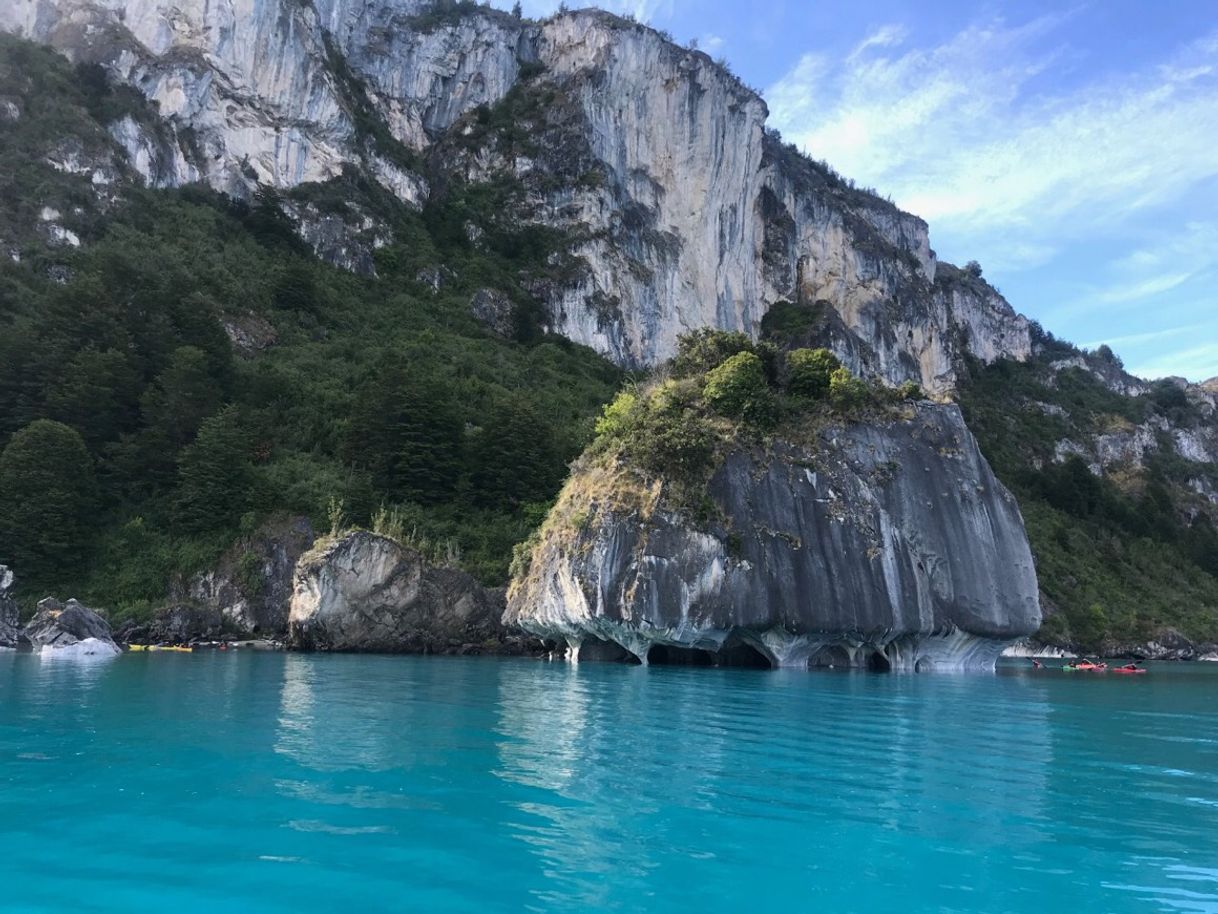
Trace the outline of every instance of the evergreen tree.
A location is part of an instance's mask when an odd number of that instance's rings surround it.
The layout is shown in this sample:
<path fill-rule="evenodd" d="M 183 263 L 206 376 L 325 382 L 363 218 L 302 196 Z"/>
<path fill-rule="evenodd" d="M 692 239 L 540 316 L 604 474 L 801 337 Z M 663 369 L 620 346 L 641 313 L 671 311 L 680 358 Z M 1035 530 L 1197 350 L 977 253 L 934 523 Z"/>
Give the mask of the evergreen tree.
<path fill-rule="evenodd" d="M 566 469 L 556 447 L 553 427 L 532 404 L 522 397 L 509 397 L 498 402 L 477 436 L 471 460 L 474 493 L 479 502 L 490 506 L 505 505 L 516 506 L 525 502 L 546 500 L 559 488 Z"/>
<path fill-rule="evenodd" d="M 463 426 L 448 389 L 435 376 L 400 366 L 395 366 L 381 372 L 360 394 L 345 448 L 350 463 L 369 472 L 376 488 L 393 500 L 409 500 L 427 504 L 444 500 L 454 492 L 461 474 Z"/>
<path fill-rule="evenodd" d="M 179 478 L 175 504 L 175 518 L 184 529 L 195 532 L 219 529 L 233 524 L 248 508 L 252 481 L 252 470 L 249 437 L 241 426 L 235 407 L 229 407 L 203 421 L 195 442 L 183 451 L 179 460 Z"/>
<path fill-rule="evenodd" d="M 142 404 L 144 420 L 157 445 L 168 447 L 173 453 L 192 441 L 204 418 L 218 410 L 221 400 L 221 392 L 209 372 L 206 354 L 195 346 L 183 346 L 174 350 L 168 365 L 159 375 L 153 387 L 146 392 Z"/>
<path fill-rule="evenodd" d="M 36 580 L 80 568 L 86 552 L 90 515 L 95 506 L 96 490 L 93 462 L 79 433 L 64 424 L 48 420 L 37 420 L 16 433 L 0 455 L 0 563 L 13 564 L 24 575 Z"/>
<path fill-rule="evenodd" d="M 77 429 L 88 443 L 95 447 L 103 442 L 116 439 L 120 433 L 134 427 L 138 414 L 138 381 L 125 355 L 112 349 L 102 351 L 90 346 L 76 354 L 57 377 L 47 396 L 47 412 L 51 417 Z"/>

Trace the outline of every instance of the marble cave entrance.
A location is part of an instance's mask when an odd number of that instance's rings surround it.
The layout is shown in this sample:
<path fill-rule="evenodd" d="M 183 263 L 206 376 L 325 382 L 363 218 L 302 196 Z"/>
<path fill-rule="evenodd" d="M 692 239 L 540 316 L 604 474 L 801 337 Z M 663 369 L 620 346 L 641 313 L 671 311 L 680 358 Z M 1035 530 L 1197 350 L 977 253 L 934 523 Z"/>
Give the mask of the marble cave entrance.
<path fill-rule="evenodd" d="M 771 664 L 767 657 L 751 645 L 738 641 L 731 641 L 717 651 L 668 645 L 653 645 L 647 653 L 648 664 L 661 666 L 666 665 L 763 669 L 771 669 Z"/>
<path fill-rule="evenodd" d="M 845 647 L 838 645 L 832 645 L 821 649 L 809 660 L 809 669 L 823 669 L 846 670 L 851 668 L 850 656 Z"/>
<path fill-rule="evenodd" d="M 868 672 L 881 673 L 887 673 L 891 672 L 891 664 L 887 657 L 882 653 L 878 651 L 873 651 L 868 658 L 866 668 Z"/>

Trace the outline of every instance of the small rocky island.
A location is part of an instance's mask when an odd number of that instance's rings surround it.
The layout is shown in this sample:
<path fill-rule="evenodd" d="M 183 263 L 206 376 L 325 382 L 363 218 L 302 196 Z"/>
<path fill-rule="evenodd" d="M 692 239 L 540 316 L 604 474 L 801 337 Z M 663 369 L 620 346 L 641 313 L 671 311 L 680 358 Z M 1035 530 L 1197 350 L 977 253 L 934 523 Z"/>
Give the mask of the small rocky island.
<path fill-rule="evenodd" d="M 894 392 L 857 382 L 826 352 L 800 350 L 782 357 L 731 335 L 702 335 L 675 364 L 672 377 L 610 407 L 597 445 L 579 463 L 510 591 L 506 621 L 569 647 L 570 656 L 801 667 L 827 665 L 893 670 L 990 669 L 1008 642 L 1037 631 L 1041 618 L 1033 561 L 1017 504 L 989 469 L 955 406 L 916 400 L 894 401 Z"/>

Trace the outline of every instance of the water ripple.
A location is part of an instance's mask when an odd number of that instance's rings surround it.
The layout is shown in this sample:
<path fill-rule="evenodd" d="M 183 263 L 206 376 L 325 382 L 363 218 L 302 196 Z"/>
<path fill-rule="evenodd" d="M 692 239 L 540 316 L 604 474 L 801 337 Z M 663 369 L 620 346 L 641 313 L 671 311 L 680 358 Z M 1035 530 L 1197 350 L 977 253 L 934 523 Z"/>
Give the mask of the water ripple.
<path fill-rule="evenodd" d="M 55 873 L 60 896 L 90 898 L 89 911 L 174 908 L 176 914 L 229 909 L 292 912 L 394 908 L 435 911 L 710 911 L 768 907 L 846 911 L 1185 911 L 1218 912 L 1218 716 L 1212 702 L 1218 670 L 1160 666 L 1141 684 L 1011 672 L 995 677 L 895 677 L 398 658 L 249 655 L 128 656 L 88 675 L 0 658 L 0 864 L 15 910 L 52 910 L 25 873 Z"/>

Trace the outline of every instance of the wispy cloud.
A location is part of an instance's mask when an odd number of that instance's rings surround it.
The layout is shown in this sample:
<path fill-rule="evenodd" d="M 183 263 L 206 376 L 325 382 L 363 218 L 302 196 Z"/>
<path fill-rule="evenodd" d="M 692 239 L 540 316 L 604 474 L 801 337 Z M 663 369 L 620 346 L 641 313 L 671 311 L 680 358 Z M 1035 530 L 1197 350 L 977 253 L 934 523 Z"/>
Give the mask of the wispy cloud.
<path fill-rule="evenodd" d="M 607 10 L 621 14 L 628 14 L 643 22 L 650 22 L 653 18 L 672 15 L 674 0 L 603 0 L 594 4 L 576 4 L 572 6 L 594 5 Z M 522 9 L 526 15 L 534 17 L 549 16 L 558 10 L 562 0 L 522 0 Z M 506 9 L 512 6 L 513 0 L 494 0 L 493 5 Z"/>
<path fill-rule="evenodd" d="M 858 44 L 847 60 L 856 60 L 865 53 L 868 49 L 877 47 L 881 48 L 898 46 L 904 41 L 909 31 L 905 27 L 897 25 L 887 25 L 877 30 L 866 37 Z"/>
<path fill-rule="evenodd" d="M 1203 329 L 1204 325 L 1193 323 L 1186 325 L 1153 331 L 1115 336 L 1099 339 L 1081 344 L 1085 349 L 1093 349 L 1103 345 L 1117 347 L 1148 343 L 1189 334 Z"/>
<path fill-rule="evenodd" d="M 1057 314 L 1064 317 L 1085 312 L 1099 306 L 1141 306 L 1146 302 L 1187 286 L 1199 297 L 1213 294 L 1213 281 L 1218 275 L 1218 222 L 1191 221 L 1168 231 L 1155 231 L 1158 237 L 1150 243 L 1137 246 L 1109 262 L 1092 265 L 1091 271 L 1099 280 L 1084 287 L 1073 301 L 1058 308 Z M 1201 305 L 1200 311 L 1210 310 Z"/>
<path fill-rule="evenodd" d="M 1069 12 L 1013 26 L 1001 21 L 972 25 L 938 47 L 906 48 L 900 28 L 886 27 L 867 37 L 842 59 L 810 53 L 766 93 L 775 123 L 789 139 L 858 180 L 892 194 L 898 203 L 950 232 L 1009 236 L 1012 230 L 1041 257 L 1058 247 L 1062 237 L 1108 223 L 1126 213 L 1172 200 L 1218 171 L 1214 148 L 1218 109 L 1218 39 L 1208 36 L 1157 67 L 1059 94 L 1044 91 L 1053 81 L 1040 78 L 1073 57 L 1058 37 Z M 1000 249 L 996 238 L 978 238 L 986 248 Z"/>
<path fill-rule="evenodd" d="M 1133 366 L 1132 371 L 1137 376 L 1151 379 L 1172 376 L 1180 376 L 1198 380 L 1212 378 L 1218 376 L 1218 341 L 1163 354 L 1145 363 Z"/>

